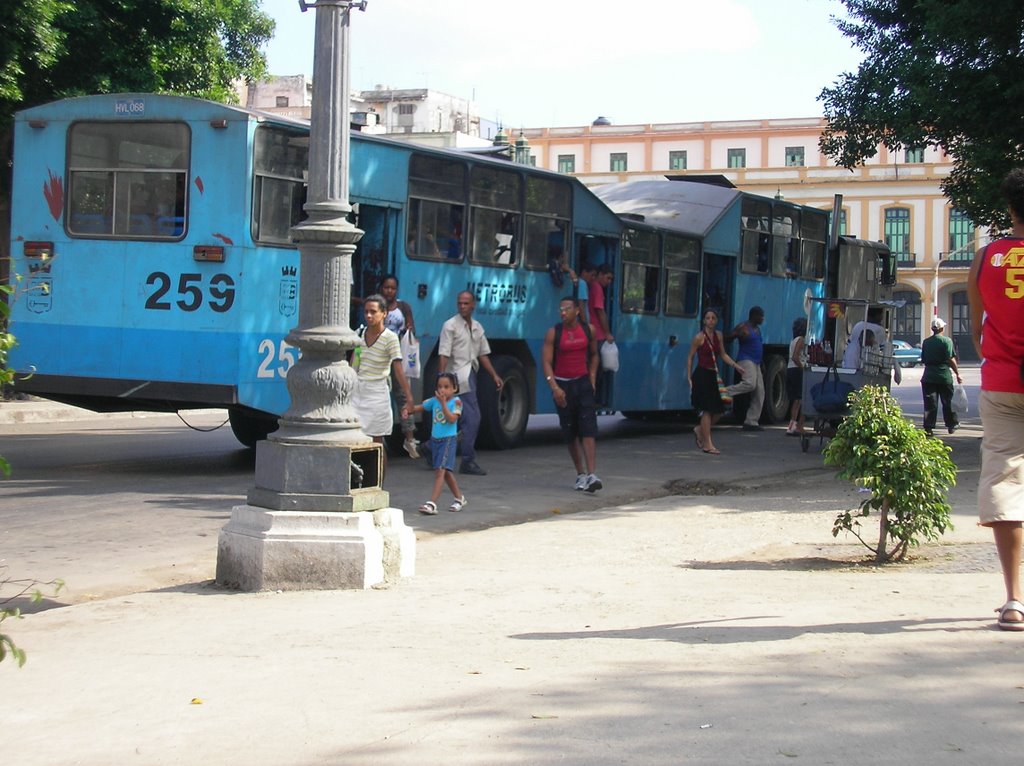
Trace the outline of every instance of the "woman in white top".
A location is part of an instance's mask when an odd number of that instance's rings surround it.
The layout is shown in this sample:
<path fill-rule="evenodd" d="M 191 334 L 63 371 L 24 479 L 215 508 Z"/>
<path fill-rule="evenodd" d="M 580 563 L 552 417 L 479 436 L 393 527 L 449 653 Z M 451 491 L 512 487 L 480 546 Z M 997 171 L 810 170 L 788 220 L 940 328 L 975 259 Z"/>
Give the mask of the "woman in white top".
<path fill-rule="evenodd" d="M 807 328 L 807 319 L 799 316 L 793 323 L 792 329 L 793 335 L 789 348 L 789 358 L 787 364 L 786 390 L 791 403 L 789 426 L 786 433 L 791 436 L 799 436 L 803 433 L 805 420 L 801 411 L 804 368 L 805 337 Z"/>
<path fill-rule="evenodd" d="M 413 401 L 410 388 L 402 367 L 402 357 L 398 335 L 385 327 L 386 305 L 385 299 L 379 295 L 371 295 L 364 300 L 363 305 L 366 327 L 363 337 L 364 346 L 358 348 L 354 360 L 359 382 L 352 400 L 363 431 L 376 442 L 382 443 L 384 438 L 393 431 L 393 418 L 390 391 L 390 375 L 394 375 L 407 401 Z M 383 462 L 386 468 L 386 451 Z"/>

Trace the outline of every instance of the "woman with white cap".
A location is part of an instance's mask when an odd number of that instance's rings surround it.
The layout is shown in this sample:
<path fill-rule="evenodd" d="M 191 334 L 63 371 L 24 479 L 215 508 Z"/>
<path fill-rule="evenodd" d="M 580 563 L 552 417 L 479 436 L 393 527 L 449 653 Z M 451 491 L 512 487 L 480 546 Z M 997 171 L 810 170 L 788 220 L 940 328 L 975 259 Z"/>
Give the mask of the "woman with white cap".
<path fill-rule="evenodd" d="M 931 323 L 932 335 L 922 343 L 921 361 L 925 367 L 921 383 L 924 402 L 924 430 L 931 437 L 937 419 L 938 403 L 937 398 L 941 401 L 943 417 L 948 433 L 952 434 L 959 426 L 958 414 L 952 410 L 951 402 L 954 391 L 953 382 L 954 374 L 958 383 L 962 382 L 957 365 L 955 348 L 951 340 L 942 334 L 947 324 L 942 318 L 935 316 Z"/>

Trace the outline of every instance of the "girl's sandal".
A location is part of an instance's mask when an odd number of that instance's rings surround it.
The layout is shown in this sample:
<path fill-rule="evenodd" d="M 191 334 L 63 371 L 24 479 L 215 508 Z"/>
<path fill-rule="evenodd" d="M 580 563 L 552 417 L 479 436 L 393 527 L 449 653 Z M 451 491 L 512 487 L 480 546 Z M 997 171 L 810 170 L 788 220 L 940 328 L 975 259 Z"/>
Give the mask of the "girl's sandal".
<path fill-rule="evenodd" d="M 449 509 L 450 512 L 459 512 L 463 510 L 467 503 L 466 497 L 463 495 L 462 497 L 456 498 L 450 506 Z"/>
<path fill-rule="evenodd" d="M 1008 600 L 1002 607 L 996 610 L 999 614 L 998 623 L 998 627 L 1003 630 L 1014 631 L 1024 631 L 1024 603 L 1017 600 Z M 1011 620 L 1005 618 L 1006 612 L 1016 612 L 1021 615 L 1021 619 Z"/>
<path fill-rule="evenodd" d="M 436 503 L 432 501 L 427 501 L 419 507 L 419 513 L 426 515 L 437 515 L 438 511 Z"/>

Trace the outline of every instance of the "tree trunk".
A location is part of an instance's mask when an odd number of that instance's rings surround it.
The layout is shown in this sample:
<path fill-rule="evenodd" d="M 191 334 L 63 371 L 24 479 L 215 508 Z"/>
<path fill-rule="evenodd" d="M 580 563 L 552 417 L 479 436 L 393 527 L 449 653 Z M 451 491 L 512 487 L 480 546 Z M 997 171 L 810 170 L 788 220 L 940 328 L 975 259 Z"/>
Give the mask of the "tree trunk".
<path fill-rule="evenodd" d="M 880 509 L 879 532 L 879 538 L 876 550 L 876 563 L 885 563 L 888 559 L 886 552 L 886 546 L 888 534 L 888 511 L 890 503 L 888 498 L 884 499 Z"/>

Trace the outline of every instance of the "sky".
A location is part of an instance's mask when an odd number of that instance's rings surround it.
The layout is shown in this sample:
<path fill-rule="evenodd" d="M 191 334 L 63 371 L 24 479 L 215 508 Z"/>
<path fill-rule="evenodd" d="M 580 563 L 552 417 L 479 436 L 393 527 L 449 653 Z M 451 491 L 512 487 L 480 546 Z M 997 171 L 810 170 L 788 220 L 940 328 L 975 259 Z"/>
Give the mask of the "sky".
<path fill-rule="evenodd" d="M 512 129 L 588 125 L 600 115 L 620 124 L 815 117 L 823 113 L 817 96 L 843 72 L 856 70 L 862 56 L 837 29 L 831 17 L 845 12 L 840 0 L 553 0 L 501 4 L 480 0 L 369 0 L 366 12 L 352 11 L 350 30 L 350 74 L 352 90 L 370 90 L 379 84 L 395 88 L 428 88 L 475 101 L 481 116 Z M 312 75 L 315 10 L 301 12 L 297 0 L 262 0 L 261 6 L 277 23 L 275 38 L 265 47 L 271 75 Z"/>

